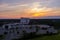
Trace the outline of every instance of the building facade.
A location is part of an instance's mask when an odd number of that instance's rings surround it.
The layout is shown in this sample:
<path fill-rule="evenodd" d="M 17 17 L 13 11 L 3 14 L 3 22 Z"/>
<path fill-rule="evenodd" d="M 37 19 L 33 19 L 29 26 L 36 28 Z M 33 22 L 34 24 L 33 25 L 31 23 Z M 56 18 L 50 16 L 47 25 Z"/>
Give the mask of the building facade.
<path fill-rule="evenodd" d="M 21 18 L 19 23 L 4 24 L 0 29 L 0 35 L 6 34 L 5 35 L 5 39 L 3 40 L 11 40 L 15 38 L 17 39 L 20 38 L 21 38 L 25 35 L 23 34 L 35 33 L 36 35 L 43 34 L 47 34 L 47 32 L 52 33 L 57 33 L 57 30 L 56 30 L 52 27 L 48 25 L 39 25 L 41 24 L 33 25 L 29 24 L 30 20 L 29 18 Z"/>

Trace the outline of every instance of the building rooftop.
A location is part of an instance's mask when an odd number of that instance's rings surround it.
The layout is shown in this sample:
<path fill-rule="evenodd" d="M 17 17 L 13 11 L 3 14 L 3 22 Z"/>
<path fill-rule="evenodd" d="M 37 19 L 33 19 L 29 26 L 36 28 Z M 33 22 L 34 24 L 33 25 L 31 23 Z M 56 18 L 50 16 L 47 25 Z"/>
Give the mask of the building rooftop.
<path fill-rule="evenodd" d="M 60 19 L 30 19 L 29 25 L 38 24 L 52 24 L 54 22 L 52 21 L 57 22 L 57 20 L 60 24 Z M 0 26 L 4 24 L 13 23 L 19 23 L 20 21 L 20 19 L 0 19 Z"/>

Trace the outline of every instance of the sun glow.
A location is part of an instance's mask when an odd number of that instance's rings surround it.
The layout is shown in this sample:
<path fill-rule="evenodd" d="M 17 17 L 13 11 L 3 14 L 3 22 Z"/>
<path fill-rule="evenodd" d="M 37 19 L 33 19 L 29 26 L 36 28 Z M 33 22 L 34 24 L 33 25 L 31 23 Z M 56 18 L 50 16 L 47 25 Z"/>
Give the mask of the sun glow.
<path fill-rule="evenodd" d="M 39 12 L 43 10 L 42 8 L 33 8 L 32 10 L 33 14 L 32 14 L 34 17 L 43 16 L 43 14 Z"/>
<path fill-rule="evenodd" d="M 34 13 L 33 15 L 34 17 L 39 16 L 41 15 L 38 13 Z"/>
<path fill-rule="evenodd" d="M 37 8 L 33 8 L 32 11 L 35 12 L 39 12 L 41 10 Z"/>

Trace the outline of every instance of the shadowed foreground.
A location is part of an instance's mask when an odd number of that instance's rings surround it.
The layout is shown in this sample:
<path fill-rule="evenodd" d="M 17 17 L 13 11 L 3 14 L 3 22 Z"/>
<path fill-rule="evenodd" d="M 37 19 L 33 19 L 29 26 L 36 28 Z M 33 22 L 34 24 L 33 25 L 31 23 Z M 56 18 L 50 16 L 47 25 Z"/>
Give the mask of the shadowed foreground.
<path fill-rule="evenodd" d="M 30 39 L 28 40 L 60 40 L 60 32 L 59 34 L 51 35 L 45 35 L 37 37 Z"/>

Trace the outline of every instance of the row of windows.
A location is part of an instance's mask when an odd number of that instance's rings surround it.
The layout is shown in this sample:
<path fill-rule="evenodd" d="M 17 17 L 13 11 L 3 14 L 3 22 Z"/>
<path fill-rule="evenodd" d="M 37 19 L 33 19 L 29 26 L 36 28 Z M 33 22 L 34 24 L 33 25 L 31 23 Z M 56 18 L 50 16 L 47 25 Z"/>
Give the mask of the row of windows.
<path fill-rule="evenodd" d="M 16 32 L 18 34 L 21 32 L 17 31 L 18 32 L 14 31 L 10 31 L 8 32 L 4 32 L 5 35 L 9 33 L 15 33 Z"/>
<path fill-rule="evenodd" d="M 25 29 L 23 28 L 29 29 L 27 28 L 31 29 L 35 27 L 16 27 L 16 29 L 20 28 L 21 29 Z M 5 26 L 5 29 L 8 29 L 8 26 Z M 13 27 L 9 29 L 15 29 Z"/>
<path fill-rule="evenodd" d="M 42 30 L 47 30 L 47 28 L 42 28 Z"/>
<path fill-rule="evenodd" d="M 9 33 L 14 33 L 14 31 L 9 31 L 11 32 L 4 32 L 5 36 L 6 35 Z M 18 31 L 15 33 L 19 34 L 21 32 Z M 26 31 L 23 31 L 23 33 L 26 33 Z"/>
<path fill-rule="evenodd" d="M 20 29 L 25 29 L 23 28 L 30 29 L 35 28 L 33 27 L 20 27 Z M 6 24 L 5 29 L 8 29 L 8 26 Z M 40 29 L 46 30 L 48 28 L 42 28 Z M 19 27 L 16 27 L 16 29 L 19 29 Z M 9 29 L 13 29 L 15 28 L 11 28 Z M 35 27 L 38 28 L 40 27 Z"/>

